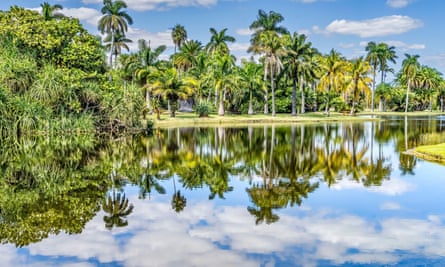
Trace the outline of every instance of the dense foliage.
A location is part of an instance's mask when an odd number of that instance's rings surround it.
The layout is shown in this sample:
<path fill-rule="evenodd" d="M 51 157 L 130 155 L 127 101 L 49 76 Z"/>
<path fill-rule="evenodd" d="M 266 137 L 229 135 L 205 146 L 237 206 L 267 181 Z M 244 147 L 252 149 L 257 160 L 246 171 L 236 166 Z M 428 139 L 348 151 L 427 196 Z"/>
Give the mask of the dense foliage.
<path fill-rule="evenodd" d="M 77 19 L 69 18 L 47 19 L 36 12 L 13 6 L 10 11 L 0 13 L 0 75 L 0 113 L 2 114 L 0 124 L 2 135 L 12 135 L 19 136 L 25 133 L 33 133 L 101 131 L 113 131 L 132 128 L 139 125 L 141 120 L 141 106 L 143 102 L 137 88 L 130 86 L 125 89 L 124 83 L 119 79 L 109 81 L 104 58 L 105 53 L 98 39 L 86 31 Z"/>

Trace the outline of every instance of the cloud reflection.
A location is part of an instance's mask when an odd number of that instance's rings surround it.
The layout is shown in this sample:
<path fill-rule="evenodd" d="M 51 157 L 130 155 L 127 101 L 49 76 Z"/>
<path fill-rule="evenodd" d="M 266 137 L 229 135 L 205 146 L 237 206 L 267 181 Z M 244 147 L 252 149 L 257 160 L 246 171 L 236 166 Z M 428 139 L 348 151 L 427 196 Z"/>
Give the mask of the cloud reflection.
<path fill-rule="evenodd" d="M 141 201 L 134 198 L 130 200 L 136 204 L 135 212 L 128 217 L 129 227 L 109 231 L 104 228 L 101 213 L 89 222 L 81 235 L 70 236 L 61 234 L 29 246 L 29 253 L 39 259 L 69 259 L 85 267 L 93 260 L 103 264 L 121 264 L 125 266 L 256 266 L 277 261 L 287 261 L 296 265 L 315 266 L 321 261 L 327 261 L 336 265 L 351 262 L 358 264 L 394 264 L 412 255 L 428 258 L 433 257 L 443 257 L 445 253 L 445 229 L 440 216 L 431 215 L 424 219 L 402 218 L 388 218 L 377 221 L 370 221 L 359 216 L 324 210 L 300 210 L 298 216 L 280 214 L 280 221 L 271 225 L 263 224 L 255 226 L 254 219 L 247 211 L 245 207 L 237 206 L 233 207 L 229 206 L 216 207 L 210 202 L 193 203 L 180 214 L 172 212 L 169 203 L 159 203 L 154 199 L 147 201 Z M 3 266 L 13 266 L 22 256 L 15 254 L 14 249 L 3 245 L 0 251 Z M 37 262 L 35 267 L 42 263 Z"/>

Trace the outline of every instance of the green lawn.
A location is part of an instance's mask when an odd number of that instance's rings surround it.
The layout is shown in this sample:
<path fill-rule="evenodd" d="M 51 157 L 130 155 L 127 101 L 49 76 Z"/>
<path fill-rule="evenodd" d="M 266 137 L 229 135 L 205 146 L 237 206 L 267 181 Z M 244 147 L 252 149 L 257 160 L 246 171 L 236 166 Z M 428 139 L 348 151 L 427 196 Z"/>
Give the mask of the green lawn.
<path fill-rule="evenodd" d="M 426 160 L 434 161 L 442 163 L 445 163 L 445 143 L 441 143 L 441 144 L 434 145 L 420 146 L 416 148 L 415 147 L 414 153 L 417 157 L 422 158 Z"/>

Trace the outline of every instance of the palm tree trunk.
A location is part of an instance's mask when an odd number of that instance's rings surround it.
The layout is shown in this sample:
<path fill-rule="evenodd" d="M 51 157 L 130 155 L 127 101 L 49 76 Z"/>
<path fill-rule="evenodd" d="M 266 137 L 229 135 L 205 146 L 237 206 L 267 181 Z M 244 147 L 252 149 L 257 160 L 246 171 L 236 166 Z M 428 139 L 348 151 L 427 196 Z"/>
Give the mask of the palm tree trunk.
<path fill-rule="evenodd" d="M 223 95 L 221 92 L 219 95 L 219 105 L 218 114 L 219 116 L 223 116 L 225 115 L 224 106 L 224 102 Z"/>
<path fill-rule="evenodd" d="M 150 113 L 152 108 L 151 105 L 151 98 L 149 90 L 147 88 L 146 93 L 146 107 L 149 113 Z"/>
<path fill-rule="evenodd" d="M 372 86 L 371 103 L 371 112 L 374 113 L 374 98 L 376 83 L 376 69 L 374 65 L 373 72 L 373 82 Z"/>
<path fill-rule="evenodd" d="M 408 81 L 406 93 L 405 113 L 409 112 L 408 111 L 408 103 L 409 99 L 410 83 L 410 79 L 408 79 Z"/>
<path fill-rule="evenodd" d="M 292 80 L 292 116 L 297 116 L 296 107 L 296 80 L 294 77 Z"/>
<path fill-rule="evenodd" d="M 109 64 L 111 69 L 113 69 L 113 55 L 115 43 L 115 33 L 113 29 L 111 32 L 111 44 L 110 53 Z"/>
<path fill-rule="evenodd" d="M 301 114 L 305 113 L 305 102 L 304 87 L 303 74 L 301 74 L 300 80 L 300 84 L 301 100 Z"/>
<path fill-rule="evenodd" d="M 273 70 L 272 63 L 270 67 L 271 69 L 271 86 L 272 102 L 272 117 L 276 116 L 275 105 L 275 95 L 274 90 L 275 92 L 274 83 L 274 79 Z"/>
<path fill-rule="evenodd" d="M 252 115 L 253 113 L 253 95 L 252 90 L 249 90 L 249 104 L 248 111 L 248 115 Z"/>

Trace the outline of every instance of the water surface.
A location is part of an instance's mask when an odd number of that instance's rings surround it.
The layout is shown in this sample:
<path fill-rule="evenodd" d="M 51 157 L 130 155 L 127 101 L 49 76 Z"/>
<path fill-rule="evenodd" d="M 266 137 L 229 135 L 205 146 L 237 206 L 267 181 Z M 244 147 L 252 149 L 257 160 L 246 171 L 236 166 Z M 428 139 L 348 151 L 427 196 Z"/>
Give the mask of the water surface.
<path fill-rule="evenodd" d="M 2 168 L 0 206 L 1 266 L 382 266 L 445 265 L 445 166 L 424 161 L 401 153 L 420 144 L 433 144 L 445 141 L 445 124 L 438 118 L 416 118 L 390 117 L 382 122 L 321 124 L 317 125 L 269 126 L 242 128 L 186 128 L 159 130 L 151 137 L 122 138 L 105 143 L 93 137 L 45 137 L 21 140 L 15 144 L 4 141 L 1 158 Z"/>

